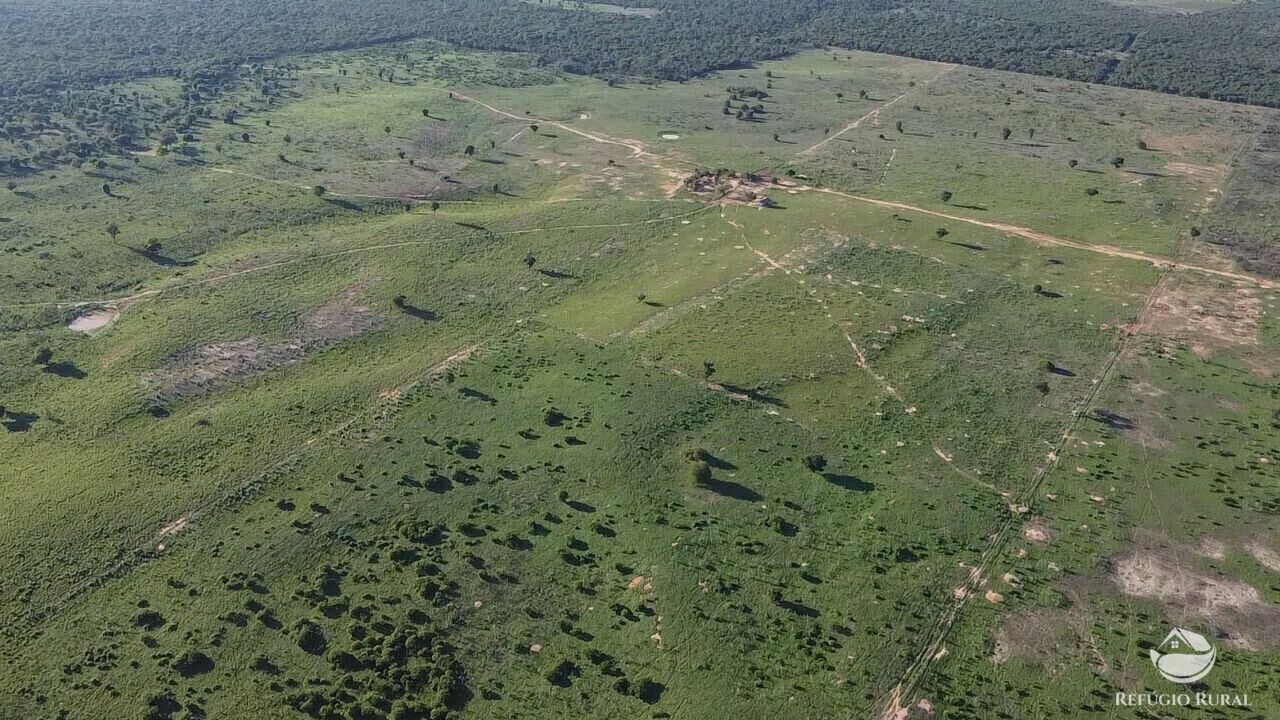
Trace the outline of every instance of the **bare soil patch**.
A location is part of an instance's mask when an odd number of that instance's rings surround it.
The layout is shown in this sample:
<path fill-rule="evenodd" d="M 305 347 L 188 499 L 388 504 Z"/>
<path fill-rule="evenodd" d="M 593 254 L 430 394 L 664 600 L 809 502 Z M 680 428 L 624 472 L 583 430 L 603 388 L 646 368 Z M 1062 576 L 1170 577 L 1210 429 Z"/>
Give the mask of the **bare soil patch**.
<path fill-rule="evenodd" d="M 1175 622 L 1190 617 L 1206 622 L 1227 645 L 1248 650 L 1280 647 L 1280 607 L 1267 602 L 1255 587 L 1225 576 L 1201 571 L 1192 554 L 1171 550 L 1137 549 L 1115 561 L 1111 573 L 1111 580 L 1124 595 L 1152 600 L 1160 604 Z"/>
<path fill-rule="evenodd" d="M 381 316 L 370 308 L 357 304 L 357 297 L 378 280 L 374 278 L 353 285 L 303 318 L 295 335 L 281 340 L 272 341 L 256 337 L 207 344 L 178 353 L 163 367 L 145 374 L 143 384 L 151 389 L 152 401 L 158 404 L 199 395 L 270 370 L 301 362 L 308 354 L 324 349 L 342 340 L 368 333 L 381 325 Z"/>
<path fill-rule="evenodd" d="M 1022 533 L 1024 538 L 1033 543 L 1043 545 L 1048 545 L 1053 541 L 1054 535 L 1044 518 L 1037 517 L 1028 522 L 1024 527 Z"/>
<path fill-rule="evenodd" d="M 114 308 L 102 308 L 86 311 L 76 316 L 67 326 L 72 331 L 84 333 L 92 333 L 104 328 L 114 322 L 119 316 L 119 311 Z"/>
<path fill-rule="evenodd" d="M 1205 165 L 1177 162 L 1171 162 L 1164 165 L 1164 170 L 1170 173 L 1188 178 L 1203 186 L 1210 188 L 1219 188 L 1228 175 L 1230 170 L 1227 164 Z"/>
<path fill-rule="evenodd" d="M 1246 551 L 1261 565 L 1272 572 L 1280 573 L 1280 554 L 1273 550 L 1262 538 L 1258 538 L 1251 541 L 1245 545 Z"/>
<path fill-rule="evenodd" d="M 1151 310 L 1138 328 L 1137 332 L 1189 343 L 1193 350 L 1211 354 L 1215 348 L 1250 346 L 1257 345 L 1259 340 L 1259 323 L 1263 315 L 1264 305 L 1257 289 L 1243 286 L 1215 287 L 1211 284 L 1182 282 L 1168 284 L 1154 300 Z"/>
<path fill-rule="evenodd" d="M 1054 670 L 1060 665 L 1068 663 L 1079 656 L 1078 646 L 1081 640 L 1076 628 L 1079 618 L 1073 617 L 1069 611 L 1060 609 L 1041 609 L 1010 614 L 996 634 L 992 661 L 999 664 L 1015 659 Z"/>

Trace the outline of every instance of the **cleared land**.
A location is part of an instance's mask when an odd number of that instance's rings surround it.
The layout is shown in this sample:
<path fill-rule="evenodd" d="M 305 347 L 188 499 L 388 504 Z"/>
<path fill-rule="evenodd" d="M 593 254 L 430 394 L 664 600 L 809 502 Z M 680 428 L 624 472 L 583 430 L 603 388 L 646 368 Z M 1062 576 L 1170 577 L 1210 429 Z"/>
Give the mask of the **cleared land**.
<path fill-rule="evenodd" d="M 0 716 L 27 717 L 887 717 L 915 712 L 953 718 L 1144 716 L 1111 703 L 1113 692 L 1166 687 L 1144 656 L 1172 624 L 1213 629 L 1222 654 L 1210 687 L 1248 693 L 1259 718 L 1277 714 L 1276 543 L 1276 280 L 1209 242 L 1226 230 L 1256 240 L 1268 197 L 1239 176 L 1265 176 L 1270 111 L 844 51 L 815 52 L 690 83 L 621 86 L 546 73 L 520 58 L 411 46 L 291 59 L 288 102 L 266 103 L 247 85 L 192 140 L 104 164 L 26 177 L 0 199 L 6 283 L 0 294 L 2 393 L 0 552 L 4 567 Z"/>

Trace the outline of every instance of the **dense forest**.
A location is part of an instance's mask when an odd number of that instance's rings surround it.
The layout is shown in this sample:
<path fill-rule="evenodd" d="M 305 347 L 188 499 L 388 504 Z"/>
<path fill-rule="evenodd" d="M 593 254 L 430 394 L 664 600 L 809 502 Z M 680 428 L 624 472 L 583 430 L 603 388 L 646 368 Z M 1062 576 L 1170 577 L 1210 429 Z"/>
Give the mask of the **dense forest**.
<path fill-rule="evenodd" d="M 212 88 L 239 65 L 295 52 L 345 48 L 425 37 L 475 48 L 527 52 L 549 66 L 580 74 L 684 80 L 710 71 L 775 58 L 806 47 L 830 45 L 1255 104 L 1280 106 L 1280 1 L 1253 2 L 1195 15 L 1156 14 L 1093 0 L 842 0 L 643 0 L 659 13 L 644 17 L 590 11 L 546 0 L 307 0 L 50 0 L 38 3 L 0 0 L 0 130 L 10 141 L 52 126 L 51 117 L 86 119 L 87 125 L 104 126 L 94 86 L 104 81 L 150 76 L 182 78 L 188 87 Z M 113 98 L 109 134 L 77 139 L 76 156 L 90 155 L 145 127 L 129 110 L 143 100 Z M 167 122 L 192 110 L 190 97 L 151 112 Z"/>

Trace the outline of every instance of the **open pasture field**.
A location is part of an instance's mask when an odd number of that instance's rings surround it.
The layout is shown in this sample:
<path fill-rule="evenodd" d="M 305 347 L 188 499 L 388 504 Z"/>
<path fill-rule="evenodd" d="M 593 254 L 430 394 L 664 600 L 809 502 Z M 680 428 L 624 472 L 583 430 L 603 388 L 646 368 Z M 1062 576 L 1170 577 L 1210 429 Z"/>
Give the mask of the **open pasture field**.
<path fill-rule="evenodd" d="M 226 96 L 198 134 L 124 158 L 22 177 L 0 197 L 2 405 L 0 718 L 313 718 L 1150 717 L 1110 698 L 1163 684 L 1144 656 L 1172 624 L 1212 629 L 1223 658 L 1210 686 L 1248 692 L 1257 718 L 1276 715 L 1277 604 L 1276 281 L 1199 238 L 1256 231 L 1266 194 L 1231 185 L 1237 162 L 1253 173 L 1267 111 L 835 49 L 683 83 L 614 83 L 552 74 L 515 55 L 474 54 L 428 43 L 288 59 L 272 69 L 284 89 L 266 100 L 250 85 Z"/>

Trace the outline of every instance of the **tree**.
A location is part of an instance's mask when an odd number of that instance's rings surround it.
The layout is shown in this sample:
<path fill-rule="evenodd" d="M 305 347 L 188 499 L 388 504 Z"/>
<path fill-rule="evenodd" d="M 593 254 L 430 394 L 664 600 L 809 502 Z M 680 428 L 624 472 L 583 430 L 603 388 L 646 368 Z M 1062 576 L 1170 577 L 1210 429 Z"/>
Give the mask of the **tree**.
<path fill-rule="evenodd" d="M 895 130 L 900 134 L 904 133 L 903 122 L 900 120 L 895 123 Z"/>
<path fill-rule="evenodd" d="M 1029 128 L 1028 131 L 1028 137 L 1033 140 L 1035 136 L 1035 132 L 1036 132 L 1035 128 Z"/>
<path fill-rule="evenodd" d="M 464 155 L 469 156 L 474 156 L 476 152 L 476 148 L 472 145 L 467 145 L 464 150 Z"/>
<path fill-rule="evenodd" d="M 240 136 L 243 143 L 250 143 L 250 134 L 247 132 L 242 132 Z"/>
<path fill-rule="evenodd" d="M 101 188 L 103 194 L 107 196 L 112 196 L 112 189 L 110 184 L 104 183 Z"/>
<path fill-rule="evenodd" d="M 1039 295 L 1043 293 L 1043 287 L 1039 284 L 1035 284 L 1032 289 L 1035 294 Z"/>
<path fill-rule="evenodd" d="M 941 201 L 947 204 L 953 196 L 952 192 L 944 190 L 940 194 Z"/>
<path fill-rule="evenodd" d="M 536 124 L 530 124 L 529 127 L 531 131 L 532 132 L 536 134 L 539 130 L 539 126 Z"/>
<path fill-rule="evenodd" d="M 429 109 L 425 108 L 423 108 L 421 112 L 423 117 L 428 117 L 430 116 L 429 111 Z"/>
<path fill-rule="evenodd" d="M 120 233 L 120 229 L 116 223 L 112 222 L 106 225 L 106 232 L 112 240 L 114 242 Z"/>
<path fill-rule="evenodd" d="M 528 268 L 532 269 L 538 260 L 536 258 L 531 251 L 525 255 L 522 261 Z"/>
<path fill-rule="evenodd" d="M 715 374 L 716 370 L 715 363 L 711 361 L 704 361 L 703 364 L 704 374 L 704 378 L 708 380 Z"/>
<path fill-rule="evenodd" d="M 18 184 L 15 180 L 10 180 L 6 182 L 6 188 L 12 192 L 17 190 Z"/>
<path fill-rule="evenodd" d="M 1075 159 L 1071 159 L 1068 163 L 1068 166 L 1073 169 L 1077 167 L 1079 163 L 1079 161 Z"/>
<path fill-rule="evenodd" d="M 646 301 L 647 296 L 645 293 L 641 292 L 636 294 L 637 301 L 642 303 Z"/>
<path fill-rule="evenodd" d="M 868 95 L 867 91 L 865 90 L 860 90 L 859 93 L 859 98 L 863 100 L 867 99 Z"/>
<path fill-rule="evenodd" d="M 827 467 L 827 460 L 823 455 L 819 454 L 805 456 L 802 460 L 803 464 L 810 472 L 816 473 L 820 473 Z"/>
<path fill-rule="evenodd" d="M 942 239 L 950 233 L 946 228 L 940 227 L 935 230 L 935 234 L 938 239 Z"/>
<path fill-rule="evenodd" d="M 779 134 L 777 133 L 773 133 L 772 138 L 774 142 L 778 142 L 779 140 Z"/>
<path fill-rule="evenodd" d="M 1111 159 L 1110 163 L 1114 168 L 1118 169 L 1125 164 L 1125 160 L 1123 157 L 1117 156 Z"/>
<path fill-rule="evenodd" d="M 1003 140 L 1008 140 L 1011 135 L 1011 130 L 1007 127 L 1002 129 L 1001 134 Z"/>
<path fill-rule="evenodd" d="M 327 188 L 323 185 L 318 184 L 313 186 L 312 190 L 315 196 L 320 197 L 324 196 L 327 192 Z"/>
<path fill-rule="evenodd" d="M 391 131 L 391 126 L 387 125 L 388 126 L 384 126 L 384 134 L 388 134 L 389 135 Z"/>
<path fill-rule="evenodd" d="M 38 351 L 34 359 L 34 363 L 38 365 L 47 365 L 52 361 L 53 353 L 47 346 Z"/>
<path fill-rule="evenodd" d="M 1090 187 L 1085 190 L 1086 195 L 1091 196 L 1089 197 L 1095 196 L 1099 193 L 1098 188 Z"/>
<path fill-rule="evenodd" d="M 1137 146 L 1139 150 L 1146 151 L 1150 148 L 1144 140 L 1140 139 L 1137 142 Z"/>
<path fill-rule="evenodd" d="M 437 201 L 433 200 L 430 205 L 430 208 L 433 214 L 437 212 L 440 208 L 441 204 Z"/>
<path fill-rule="evenodd" d="M 711 466 L 703 460 L 690 465 L 690 479 L 697 485 L 704 486 L 711 482 L 713 478 L 713 474 Z"/>

